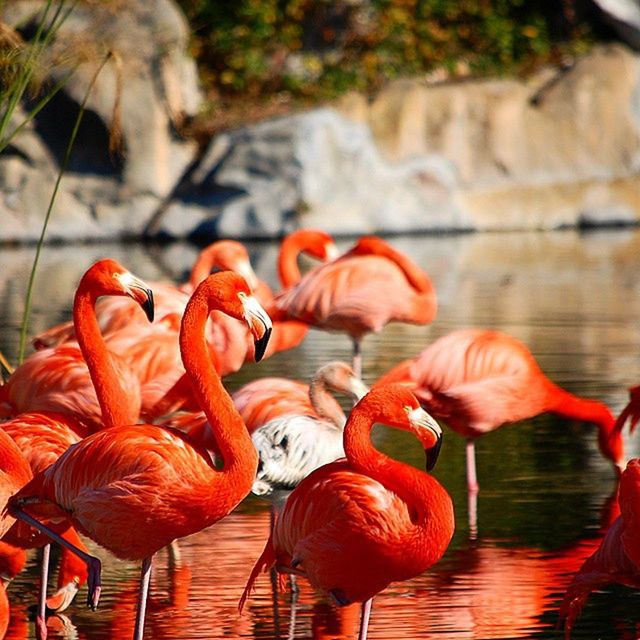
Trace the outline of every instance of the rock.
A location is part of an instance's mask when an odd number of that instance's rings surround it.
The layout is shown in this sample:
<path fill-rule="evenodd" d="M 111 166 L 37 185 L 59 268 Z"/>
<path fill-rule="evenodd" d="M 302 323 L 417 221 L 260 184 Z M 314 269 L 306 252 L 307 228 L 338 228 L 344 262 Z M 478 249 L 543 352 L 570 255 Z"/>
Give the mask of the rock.
<path fill-rule="evenodd" d="M 52 235 L 59 220 L 61 234 L 70 238 L 114 237 L 139 234 L 145 222 L 177 183 L 197 152 L 196 144 L 179 138 L 174 131 L 185 118 L 196 114 L 201 101 L 195 64 L 187 52 L 188 30 L 186 20 L 171 0 L 131 0 L 124 9 L 115 10 L 107 3 L 77 3 L 59 28 L 42 66 L 49 69 L 48 78 L 52 83 L 61 80 L 73 65 L 78 64 L 60 92 L 15 142 L 23 157 L 23 185 L 38 183 L 36 191 L 15 190 L 0 205 L 0 216 L 11 211 L 15 217 L 17 234 L 22 239 L 36 239 L 51 194 L 50 183 L 57 175 L 78 109 L 95 74 L 109 52 L 113 53 L 100 72 L 91 91 L 68 169 L 62 182 L 51 230 Z M 2 4 L 0 20 L 28 32 L 46 2 L 25 0 Z M 109 134 L 117 111 L 121 127 L 124 155 L 109 152 Z M 131 207 L 143 201 L 147 209 L 130 216 Z M 40 222 L 34 226 L 29 219 L 34 215 Z M 8 239 L 2 232 L 0 239 Z"/>
<path fill-rule="evenodd" d="M 404 232 L 414 230 L 430 230 L 464 226 L 465 220 L 450 196 L 456 182 L 453 166 L 442 158 L 425 154 L 398 161 L 388 161 L 380 153 L 366 124 L 351 121 L 332 109 L 326 108 L 266 122 L 219 136 L 214 140 L 193 176 L 193 188 L 190 192 L 200 194 L 196 206 L 192 201 L 183 205 L 175 201 L 165 214 L 161 228 L 168 235 L 190 235 L 195 218 L 201 217 L 193 233 L 197 235 L 250 238 L 273 238 L 298 226 L 320 226 L 335 235 L 354 235 L 369 231 Z"/>

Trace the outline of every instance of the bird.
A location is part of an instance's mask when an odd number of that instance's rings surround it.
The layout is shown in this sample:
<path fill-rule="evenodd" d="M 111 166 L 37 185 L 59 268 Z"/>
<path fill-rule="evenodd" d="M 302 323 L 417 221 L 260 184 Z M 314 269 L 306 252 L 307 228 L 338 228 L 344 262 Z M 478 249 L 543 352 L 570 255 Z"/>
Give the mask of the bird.
<path fill-rule="evenodd" d="M 303 479 L 316 468 L 344 456 L 343 431 L 346 419 L 341 407 L 329 392 L 329 388 L 345 393 L 356 403 L 368 392 L 368 388 L 354 373 L 351 367 L 344 362 L 334 361 L 322 366 L 314 375 L 308 390 L 312 410 L 308 411 L 305 407 L 297 411 L 288 410 L 279 416 L 270 419 L 252 432 L 252 439 L 259 456 L 258 470 L 252 489 L 253 494 L 265 497 L 272 496 L 275 502 L 279 502 Z"/>
<path fill-rule="evenodd" d="M 142 308 L 149 321 L 153 320 L 153 295 L 148 285 L 113 260 L 107 259 L 96 263 L 83 275 L 75 295 L 73 309 L 73 321 L 79 344 L 67 343 L 34 352 L 15 370 L 7 382 L 0 388 L 0 420 L 28 412 L 50 411 L 73 416 L 85 425 L 86 433 L 117 424 L 133 423 L 138 420 L 141 402 L 139 381 L 123 358 L 108 352 L 100 332 L 95 311 L 97 297 L 111 291 L 116 295 L 130 297 Z M 119 388 L 120 403 L 108 402 L 108 395 L 97 393 L 98 388 L 114 388 Z M 101 367 L 108 360 L 110 367 Z"/>
<path fill-rule="evenodd" d="M 565 594 L 560 607 L 560 619 L 564 620 L 565 640 L 569 640 L 575 622 L 586 602 L 590 593 L 608 583 L 616 583 L 639 589 L 640 585 L 640 458 L 635 458 L 630 460 L 620 478 L 618 497 L 621 513 L 608 530 L 598 549 L 587 559 L 575 575 Z"/>
<path fill-rule="evenodd" d="M 241 610 L 259 573 L 274 565 L 278 571 L 306 576 L 312 586 L 342 606 L 357 602 L 362 602 L 360 640 L 365 640 L 372 598 L 392 582 L 409 579 L 420 574 L 440 559 L 449 545 L 455 526 L 452 500 L 444 487 L 431 475 L 392 459 L 375 450 L 370 441 L 370 429 L 377 422 L 414 433 L 426 450 L 428 471 L 435 465 L 442 440 L 442 432 L 438 423 L 421 408 L 415 396 L 402 385 L 386 385 L 372 389 L 352 410 L 344 430 L 345 459 L 333 462 L 316 469 L 294 489 L 276 521 L 263 552 L 254 566 L 239 604 Z"/>
<path fill-rule="evenodd" d="M 6 509 L 9 498 L 32 478 L 32 471 L 26 459 L 16 444 L 9 435 L 0 430 L 0 539 L 4 536 L 14 523 L 15 519 Z"/>
<path fill-rule="evenodd" d="M 319 329 L 346 332 L 351 338 L 353 345 L 353 368 L 356 375 L 361 378 L 361 341 L 367 333 L 380 331 L 388 322 L 404 322 L 416 324 L 426 324 L 434 320 L 437 310 L 436 293 L 428 275 L 407 256 L 376 236 L 364 236 L 359 239 L 351 249 L 337 259 L 318 266 L 306 273 L 298 283 L 275 297 L 273 303 L 266 308 L 275 321 L 285 318 L 297 319 Z"/>
<path fill-rule="evenodd" d="M 37 352 L 15 371 L 7 385 L 13 384 L 14 398 L 19 397 L 18 391 L 33 406 L 51 410 L 24 412 L 1 424 L 0 429 L 12 438 L 27 461 L 33 475 L 45 469 L 71 446 L 96 429 L 113 426 L 122 421 L 137 421 L 140 399 L 138 387 L 119 386 L 131 380 L 126 364 L 108 352 L 99 330 L 94 308 L 96 300 L 101 296 L 131 297 L 142 307 L 149 319 L 153 320 L 153 296 L 147 285 L 115 261 L 107 259 L 96 262 L 83 275 L 75 294 L 73 308 L 74 325 L 79 342 L 77 346 L 67 344 Z M 5 534 L 5 540 L 11 544 L 26 548 L 44 547 L 41 571 L 41 590 L 36 623 L 39 636 L 46 637 L 45 607 L 59 611 L 68 607 L 87 575 L 85 566 L 79 563 L 63 548 L 58 575 L 58 591 L 46 600 L 48 576 L 49 538 L 35 533 L 33 529 L 17 522 Z M 61 534 L 75 546 L 86 552 L 86 548 L 73 527 Z M 31 398 L 27 394 L 36 392 L 41 395 Z M 40 378 L 30 378 L 37 372 L 41 373 Z"/>
<path fill-rule="evenodd" d="M 331 236 L 322 230 L 304 228 L 290 233 L 282 241 L 278 255 L 277 268 L 281 286 L 284 290 L 300 280 L 301 274 L 298 262 L 302 254 L 324 261 L 337 257 L 338 250 Z M 223 314 L 213 313 L 208 339 L 215 353 L 217 369 L 222 378 L 238 371 L 244 363 L 254 361 L 253 344 L 245 326 Z M 174 422 L 176 426 L 183 425 L 188 429 L 190 424 L 204 423 L 204 418 L 189 396 L 190 390 L 186 377 L 182 374 L 170 389 L 163 390 L 164 396 L 159 399 L 150 411 L 145 409 L 144 415 L 149 421 Z M 293 348 L 300 344 L 306 335 L 309 327 L 304 323 L 293 320 L 284 319 L 273 323 L 273 329 L 264 358 L 284 350 Z M 254 294 L 265 308 L 269 306 L 274 296 L 273 291 L 265 281 L 257 279 L 253 289 Z M 156 383 L 149 383 L 149 393 L 158 395 Z M 171 375 L 175 377 L 176 367 L 171 367 Z M 184 411 L 180 416 L 172 415 L 180 410 Z M 232 263 L 228 262 L 228 267 L 234 271 Z M 248 262 L 248 255 L 245 248 L 245 257 Z"/>
<path fill-rule="evenodd" d="M 229 240 L 219 240 L 207 246 L 200 251 L 192 267 L 188 280 L 179 286 L 163 282 L 150 282 L 149 286 L 154 292 L 154 304 L 156 316 L 162 318 L 167 315 L 177 314 L 180 319 L 194 287 L 215 268 L 222 270 L 235 270 L 243 275 L 251 287 L 257 286 L 258 279 L 250 264 L 246 249 L 240 242 Z M 146 318 L 135 303 L 125 298 L 107 298 L 96 302 L 96 314 L 102 333 L 106 336 L 135 324 L 146 328 Z M 74 323 L 72 320 L 55 326 L 35 336 L 31 342 L 36 349 L 55 346 L 76 339 Z"/>
<path fill-rule="evenodd" d="M 594 423 L 598 429 L 598 444 L 603 455 L 610 460 L 618 472 L 624 463 L 623 441 L 619 432 L 614 429 L 615 419 L 608 407 L 599 401 L 579 397 L 561 388 L 545 376 L 530 351 L 520 340 L 500 331 L 475 328 L 455 330 L 436 340 L 415 357 L 403 361 L 381 376 L 375 384 L 402 383 L 409 386 L 426 409 L 435 417 L 444 421 L 455 431 L 466 439 L 466 470 L 469 506 L 469 525 L 471 536 L 477 534 L 477 495 L 479 488 L 477 477 L 475 454 L 475 439 L 500 427 L 546 413 L 551 413 L 564 418 Z"/>
<path fill-rule="evenodd" d="M 225 271 L 211 275 L 199 285 L 189 300 L 181 323 L 180 348 L 183 362 L 196 396 L 206 414 L 224 461 L 223 469 L 217 469 L 203 447 L 176 430 L 148 424 L 118 425 L 92 434 L 71 447 L 52 465 L 38 474 L 11 498 L 9 509 L 12 515 L 37 528 L 84 558 L 88 569 L 88 605 L 96 609 L 100 593 L 100 561 L 77 550 L 42 521 L 64 520 L 63 526 L 70 524 L 119 558 L 142 562 L 139 604 L 134 639 L 141 640 L 144 632 L 144 616 L 153 554 L 174 540 L 200 531 L 227 515 L 250 491 L 257 468 L 257 455 L 244 425 L 210 360 L 205 335 L 205 325 L 211 310 L 217 309 L 247 322 L 256 340 L 256 360 L 262 356 L 271 330 L 270 318 L 252 295 L 245 280 L 235 272 Z M 104 375 L 116 376 L 112 366 Z"/>

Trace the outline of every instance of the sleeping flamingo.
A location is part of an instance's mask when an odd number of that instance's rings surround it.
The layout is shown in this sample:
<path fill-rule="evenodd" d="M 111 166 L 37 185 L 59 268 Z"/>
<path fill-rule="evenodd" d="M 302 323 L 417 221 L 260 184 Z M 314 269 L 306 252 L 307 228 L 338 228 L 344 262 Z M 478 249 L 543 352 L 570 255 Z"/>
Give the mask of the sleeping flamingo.
<path fill-rule="evenodd" d="M 311 472 L 320 466 L 344 456 L 343 442 L 343 431 L 346 419 L 340 406 L 329 392 L 328 388 L 346 393 L 357 403 L 369 390 L 360 379 L 355 376 L 351 367 L 344 362 L 331 362 L 318 369 L 309 386 L 309 395 L 313 409 L 312 413 L 306 410 L 285 413 L 266 422 L 253 431 L 252 439 L 259 456 L 258 472 L 251 491 L 256 495 L 269 496 L 275 493 L 278 499 L 283 492 L 287 493 Z"/>
<path fill-rule="evenodd" d="M 184 365 L 197 398 L 206 414 L 225 463 L 222 469 L 217 469 L 203 447 L 174 430 L 146 424 L 115 426 L 93 434 L 70 448 L 51 466 L 36 476 L 11 499 L 11 514 L 42 531 L 64 546 L 72 546 L 39 520 L 69 523 L 119 558 L 142 561 L 140 593 L 135 639 L 141 640 L 144 632 L 144 617 L 152 557 L 160 549 L 178 538 L 190 535 L 212 524 L 229 513 L 250 491 L 257 467 L 257 455 L 244 425 L 210 360 L 205 337 L 205 324 L 212 309 L 219 309 L 247 323 L 256 339 L 256 358 L 260 359 L 269 337 L 271 322 L 242 277 L 232 272 L 222 272 L 211 276 L 198 286 L 185 309 L 180 332 L 180 347 Z M 89 605 L 96 608 L 100 593 L 100 563 L 98 559 L 72 548 L 88 564 Z M 116 376 L 115 369 L 106 362 L 104 375 Z"/>
<path fill-rule="evenodd" d="M 433 468 L 439 452 L 442 434 L 440 427 L 420 406 L 414 395 L 398 384 L 374 389 L 355 406 L 348 419 L 344 434 L 345 459 L 322 466 L 304 479 L 290 495 L 250 576 L 240 603 L 242 607 L 259 573 L 274 565 L 278 571 L 306 576 L 313 585 L 342 606 L 355 602 L 363 602 L 359 640 L 366 639 L 372 597 L 394 581 L 405 580 L 418 575 L 439 560 L 447 548 L 454 531 L 453 505 L 449 494 L 433 477 L 412 467 L 391 459 L 374 449 L 370 441 L 370 431 L 375 421 L 414 433 L 427 450 L 427 469 Z"/>
<path fill-rule="evenodd" d="M 400 382 L 409 386 L 426 409 L 437 418 L 443 420 L 455 431 L 466 438 L 466 463 L 469 498 L 469 521 L 471 534 L 475 536 L 478 486 L 475 457 L 475 439 L 504 425 L 527 419 L 548 412 L 564 418 L 594 423 L 598 428 L 598 443 L 602 454 L 620 470 L 624 459 L 622 436 L 614 427 L 615 420 L 609 409 L 601 402 L 577 397 L 556 385 L 544 375 L 531 353 L 524 344 L 511 336 L 498 331 L 478 329 L 465 329 L 452 332 L 432 343 L 416 357 L 401 362 L 380 378 L 376 384 Z"/>
<path fill-rule="evenodd" d="M 318 266 L 306 274 L 297 284 L 274 298 L 273 306 L 268 308 L 275 321 L 284 318 L 297 319 L 319 329 L 345 332 L 351 337 L 353 344 L 353 368 L 356 375 L 361 378 L 361 342 L 364 335 L 370 332 L 379 332 L 388 322 L 404 322 L 416 324 L 430 323 L 436 315 L 437 305 L 435 292 L 429 277 L 409 258 L 378 237 L 365 235 L 349 251 L 335 260 Z"/>
<path fill-rule="evenodd" d="M 621 514 L 611 526 L 599 547 L 584 563 L 569 586 L 562 602 L 560 614 L 565 623 L 565 639 L 569 640 L 573 626 L 589 595 L 592 591 L 608 583 L 616 583 L 640 589 L 640 459 L 636 458 L 629 461 L 621 477 L 618 497 Z"/>

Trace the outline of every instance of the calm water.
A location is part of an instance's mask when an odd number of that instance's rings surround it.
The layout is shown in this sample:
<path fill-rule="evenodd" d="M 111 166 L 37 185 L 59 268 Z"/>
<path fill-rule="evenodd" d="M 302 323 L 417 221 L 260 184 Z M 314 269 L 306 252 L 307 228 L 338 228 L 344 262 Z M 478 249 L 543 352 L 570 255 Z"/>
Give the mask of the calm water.
<path fill-rule="evenodd" d="M 477 443 L 480 490 L 478 507 L 479 535 L 475 541 L 469 539 L 464 474 L 464 442 L 448 430 L 435 474 L 449 490 L 456 504 L 457 532 L 445 558 L 428 573 L 409 582 L 393 585 L 375 599 L 369 637 L 381 639 L 547 639 L 563 637 L 556 628 L 558 603 L 572 574 L 598 544 L 616 485 L 613 471 L 596 450 L 594 429 L 544 416 L 487 435 Z M 441 303 L 436 321 L 430 327 L 391 326 L 364 341 L 364 378 L 370 383 L 399 360 L 412 356 L 436 338 L 462 326 L 499 328 L 526 342 L 551 379 L 574 392 L 607 402 L 616 414 L 626 402 L 628 386 L 640 383 L 640 230 L 619 230 L 584 233 L 572 232 L 392 238 L 391 243 L 410 254 L 432 277 Z M 181 542 L 186 566 L 170 573 L 165 554 L 159 554 L 153 579 L 146 638 L 177 640 L 231 638 L 354 638 L 359 611 L 352 608 L 336 611 L 303 584 L 293 622 L 289 594 L 280 595 L 275 616 L 270 581 L 264 575 L 242 616 L 235 609 L 249 572 L 268 535 L 267 505 L 249 497 L 236 511 L 215 526 Z M 45 249 L 35 291 L 31 334 L 69 317 L 73 289 L 83 271 L 98 257 L 113 256 L 146 280 L 182 279 L 198 249 L 188 245 L 157 247 L 102 245 Z M 100 609 L 96 614 L 83 609 L 84 590 L 64 616 L 49 622 L 53 638 L 130 639 L 133 626 L 138 567 L 116 560 L 98 548 L 94 549 L 104 561 L 103 592 Z M 612 586 L 591 596 L 572 637 L 576 639 L 640 639 L 640 592 Z M 297 351 L 279 354 L 228 379 L 229 389 L 257 376 L 286 375 L 305 380 L 328 359 L 349 358 L 351 344 L 341 336 L 312 331 Z M 3 248 L 0 281 L 0 350 L 15 359 L 25 286 L 33 250 Z M 13 619 L 7 638 L 32 638 L 34 626 L 27 621 L 27 609 L 35 600 L 36 571 L 34 561 L 10 588 Z M 420 467 L 424 457 L 416 441 L 381 429 L 375 436 L 379 448 Z M 259 275 L 275 286 L 276 244 L 251 245 L 253 263 Z M 628 443 L 628 455 L 640 455 L 638 439 Z"/>

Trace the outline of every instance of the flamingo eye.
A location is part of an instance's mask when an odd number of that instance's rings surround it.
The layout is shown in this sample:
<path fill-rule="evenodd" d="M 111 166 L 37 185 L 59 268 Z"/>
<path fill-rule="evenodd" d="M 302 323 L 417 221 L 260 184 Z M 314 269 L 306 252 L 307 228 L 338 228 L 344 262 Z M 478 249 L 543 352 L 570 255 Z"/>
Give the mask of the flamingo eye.
<path fill-rule="evenodd" d="M 240 291 L 239 293 L 238 291 L 238 297 L 242 300 L 244 300 L 247 296 L 245 292 Z"/>

